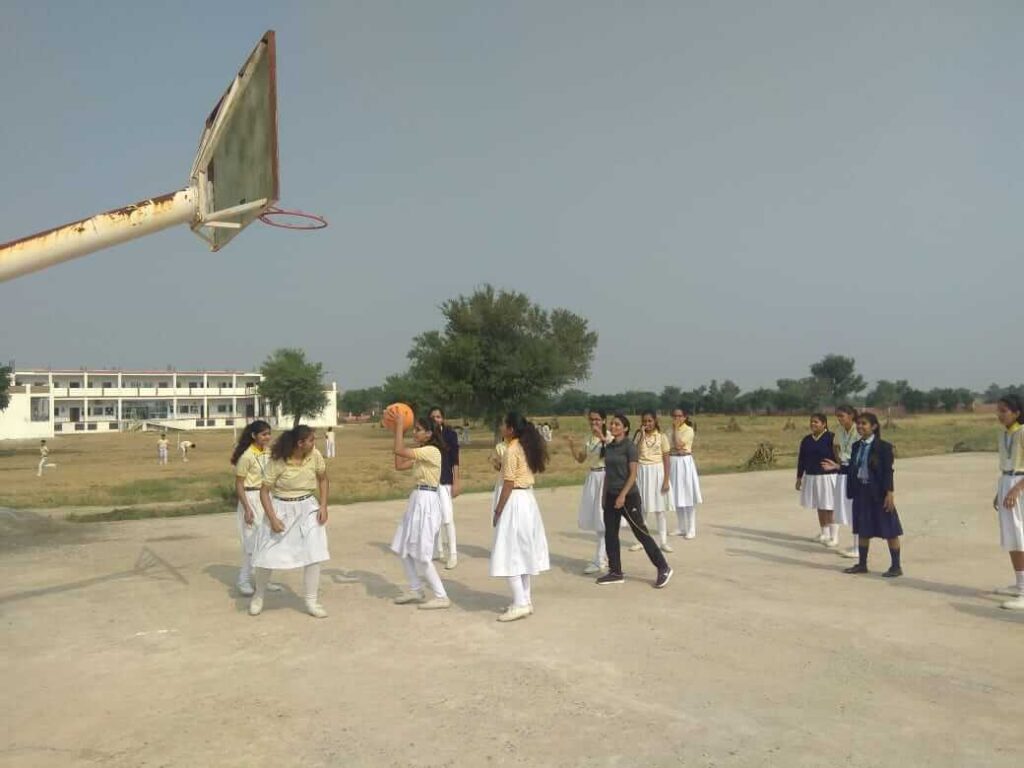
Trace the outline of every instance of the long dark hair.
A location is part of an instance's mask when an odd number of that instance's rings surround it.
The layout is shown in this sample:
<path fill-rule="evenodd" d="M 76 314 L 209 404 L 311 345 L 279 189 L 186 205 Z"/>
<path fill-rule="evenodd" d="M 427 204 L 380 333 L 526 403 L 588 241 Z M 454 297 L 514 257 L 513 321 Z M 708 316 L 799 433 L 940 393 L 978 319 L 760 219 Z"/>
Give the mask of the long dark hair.
<path fill-rule="evenodd" d="M 261 420 L 255 420 L 249 424 L 244 428 L 231 456 L 230 461 L 231 465 L 236 465 L 238 460 L 241 456 L 255 441 L 256 436 L 265 431 L 270 431 L 271 427 L 268 422 Z"/>
<path fill-rule="evenodd" d="M 1017 413 L 1017 418 L 1016 420 L 1018 424 L 1024 424 L 1024 407 L 1022 404 L 1021 398 L 1013 394 L 1008 394 L 998 399 L 997 403 L 1004 405 L 1009 410 Z"/>
<path fill-rule="evenodd" d="M 843 413 L 851 416 L 855 421 L 858 416 L 858 411 L 854 406 L 846 404 L 836 406 L 835 411 L 837 413 Z"/>
<path fill-rule="evenodd" d="M 640 416 L 641 420 L 641 427 L 634 433 L 633 438 L 634 443 L 638 443 L 643 432 L 642 422 L 644 417 L 649 415 L 653 418 L 655 431 L 659 433 L 661 432 L 656 412 L 649 409 L 641 412 Z"/>
<path fill-rule="evenodd" d="M 428 416 L 421 416 L 416 419 L 416 423 L 421 429 L 430 433 L 430 438 L 424 445 L 435 446 L 441 453 L 443 457 L 446 454 L 448 449 L 443 437 L 442 428 L 438 425 Z"/>
<path fill-rule="evenodd" d="M 626 415 L 621 412 L 616 412 L 612 414 L 611 419 L 617 419 L 623 424 L 625 439 L 628 439 L 628 436 L 630 428 L 630 422 Z M 607 444 L 602 446 L 600 454 L 603 459 L 606 453 Z"/>
<path fill-rule="evenodd" d="M 828 428 L 828 420 L 826 414 L 820 412 L 816 412 L 811 414 L 810 419 L 815 420 L 819 420 L 824 426 L 826 431 Z"/>
<path fill-rule="evenodd" d="M 604 410 L 597 408 L 588 408 L 587 411 L 588 425 L 589 423 L 589 415 L 595 413 L 601 417 L 602 423 L 603 435 L 606 439 L 608 437 L 607 416 L 606 412 Z"/>
<path fill-rule="evenodd" d="M 533 473 L 541 473 L 545 471 L 548 460 L 547 446 L 546 442 L 533 423 L 517 412 L 509 412 L 504 419 L 505 426 L 512 431 L 513 435 L 517 438 L 524 451 L 528 466 Z"/>
<path fill-rule="evenodd" d="M 870 412 L 862 412 L 857 417 L 857 421 L 862 420 L 866 421 L 874 428 L 873 433 L 875 437 L 881 440 L 882 436 L 881 426 L 876 415 Z"/>
<path fill-rule="evenodd" d="M 299 425 L 291 429 L 282 433 L 273 444 L 271 455 L 271 459 L 284 461 L 292 456 L 298 443 L 314 433 L 313 429 L 306 425 Z"/>
<path fill-rule="evenodd" d="M 682 411 L 684 418 L 684 423 L 689 426 L 696 431 L 694 422 L 690 418 L 691 411 L 689 407 L 683 404 L 679 404 L 672 410 L 678 410 Z"/>

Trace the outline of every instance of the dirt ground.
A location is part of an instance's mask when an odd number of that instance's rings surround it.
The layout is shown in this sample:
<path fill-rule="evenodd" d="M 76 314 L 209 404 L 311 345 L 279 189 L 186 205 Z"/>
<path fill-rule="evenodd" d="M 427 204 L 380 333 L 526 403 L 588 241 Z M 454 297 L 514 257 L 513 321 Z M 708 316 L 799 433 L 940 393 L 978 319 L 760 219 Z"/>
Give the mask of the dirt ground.
<path fill-rule="evenodd" d="M 534 581 L 535 616 L 506 626 L 493 620 L 508 600 L 505 583 L 486 576 L 491 531 L 485 494 L 464 497 L 456 503 L 461 559 L 456 571 L 441 571 L 455 603 L 450 611 L 426 612 L 390 603 L 401 582 L 401 566 L 386 549 L 403 503 L 379 502 L 332 508 L 330 561 L 321 591 L 330 616 L 320 621 L 301 613 L 298 571 L 279 574 L 286 591 L 269 597 L 264 615 L 253 619 L 233 589 L 238 549 L 231 515 L 74 525 L 27 513 L 0 512 L 0 619 L 4 630 L 1 766 L 419 766 L 1018 766 L 1024 743 L 1024 614 L 1004 611 L 986 590 L 1013 580 L 990 504 L 995 479 L 993 455 L 965 454 L 900 461 L 897 498 L 906 531 L 903 579 L 881 579 L 889 557 L 877 541 L 868 577 L 843 575 L 847 562 L 808 539 L 817 533 L 814 513 L 798 509 L 791 471 L 707 477 L 696 541 L 673 538 L 675 577 L 664 592 L 651 589 L 653 570 L 642 553 L 623 552 L 627 584 L 600 588 L 580 573 L 592 551 L 591 538 L 575 529 L 577 488 L 539 491 L 552 551 L 552 571 Z"/>

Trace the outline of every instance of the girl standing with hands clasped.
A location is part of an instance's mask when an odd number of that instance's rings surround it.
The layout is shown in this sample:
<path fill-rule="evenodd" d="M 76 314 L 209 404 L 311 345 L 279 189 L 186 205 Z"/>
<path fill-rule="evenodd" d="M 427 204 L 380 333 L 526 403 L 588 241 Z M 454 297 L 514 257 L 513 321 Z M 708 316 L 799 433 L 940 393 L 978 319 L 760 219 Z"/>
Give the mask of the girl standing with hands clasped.
<path fill-rule="evenodd" d="M 393 600 L 397 604 L 417 604 L 420 609 L 448 609 L 451 604 L 442 582 L 432 561 L 435 539 L 442 524 L 443 512 L 439 488 L 442 469 L 442 457 L 447 447 L 439 425 L 430 418 L 418 417 L 413 426 L 413 437 L 418 447 L 408 448 L 404 446 L 402 418 L 394 418 L 394 465 L 396 470 L 412 470 L 416 486 L 410 495 L 404 516 L 392 540 L 391 549 L 401 559 L 408 582 L 408 589 Z M 435 595 L 431 600 L 426 601 L 421 576 Z"/>
<path fill-rule="evenodd" d="M 657 569 L 656 588 L 664 588 L 674 573 L 646 528 L 642 516 L 640 495 L 636 488 L 636 480 L 638 469 L 638 454 L 636 446 L 628 438 L 629 422 L 625 415 L 618 413 L 611 418 L 609 426 L 612 439 L 605 447 L 605 481 L 603 509 L 609 572 L 595 581 L 600 585 L 623 583 L 619 534 L 620 520 L 624 517 L 652 563 Z"/>
<path fill-rule="evenodd" d="M 597 541 L 594 559 L 584 568 L 583 573 L 589 575 L 601 572 L 607 565 L 604 524 L 602 507 L 605 470 L 604 449 L 611 436 L 607 432 L 605 412 L 598 410 L 590 410 L 587 417 L 592 432 L 583 447 L 578 447 L 572 435 L 567 436 L 570 451 L 578 463 L 587 463 L 589 471 L 584 483 L 578 511 L 578 526 L 581 530 L 595 532 Z"/>
<path fill-rule="evenodd" d="M 662 552 L 673 552 L 667 541 L 666 502 L 670 487 L 670 447 L 668 438 L 661 431 L 654 411 L 648 410 L 641 413 L 641 428 L 636 433 L 633 438 L 638 450 L 639 465 L 637 479 L 637 485 L 641 498 L 641 506 L 646 523 L 649 519 L 649 513 L 654 512 Z M 628 548 L 632 551 L 639 551 L 643 546 L 637 543 Z"/>
<path fill-rule="evenodd" d="M 1016 579 L 1013 586 L 996 590 L 997 594 L 1006 595 L 1014 598 L 1003 603 L 1002 608 L 1013 610 L 1024 610 L 1024 502 L 1024 426 L 1024 413 L 1021 399 L 1014 395 L 1008 395 L 997 400 L 997 416 L 1005 431 L 1000 435 L 999 455 L 1001 472 L 993 504 L 999 516 L 1001 546 L 1008 551 Z"/>
<path fill-rule="evenodd" d="M 679 406 L 672 411 L 673 427 L 670 466 L 670 499 L 676 510 L 679 529 L 675 534 L 692 541 L 696 535 L 696 506 L 702 502 L 699 479 L 693 454 L 695 431 L 685 407 Z"/>
<path fill-rule="evenodd" d="M 548 544 L 540 512 L 533 491 L 536 473 L 544 472 L 548 460 L 546 442 L 535 426 L 518 413 L 512 412 L 506 415 L 503 425 L 504 434 L 508 442 L 502 465 L 503 486 L 493 513 L 494 536 L 490 565 L 490 576 L 507 579 L 513 596 L 513 603 L 498 617 L 498 621 L 509 622 L 525 618 L 533 613 L 531 586 L 531 576 L 550 569 Z"/>
<path fill-rule="evenodd" d="M 802 507 L 817 510 L 820 533 L 816 540 L 827 547 L 835 547 L 836 543 L 832 538 L 831 530 L 836 484 L 836 468 L 826 469 L 825 464 L 834 465 L 833 434 L 827 430 L 827 417 L 821 413 L 814 413 L 810 419 L 811 433 L 803 438 L 800 445 L 797 466 L 796 490 L 800 492 L 800 502 Z"/>
<path fill-rule="evenodd" d="M 254 593 L 252 575 L 252 556 L 257 532 L 263 518 L 260 496 L 269 458 L 266 450 L 271 440 L 271 427 L 266 421 L 256 420 L 245 427 L 230 459 L 235 469 L 235 488 L 237 500 L 236 520 L 241 548 L 241 564 L 237 581 L 238 590 L 243 596 L 251 597 Z"/>
<path fill-rule="evenodd" d="M 315 447 L 316 434 L 309 426 L 300 425 L 281 434 L 273 446 L 260 491 L 260 501 L 267 519 L 257 530 L 252 560 L 256 570 L 255 592 L 250 603 L 249 614 L 255 616 L 262 612 L 265 593 L 273 569 L 288 569 L 303 568 L 303 584 L 306 611 L 312 616 L 323 619 L 328 614 L 318 600 L 320 563 L 330 560 L 325 526 L 328 520 L 328 503 L 329 485 L 324 458 Z"/>
<path fill-rule="evenodd" d="M 843 571 L 849 574 L 868 573 L 867 564 L 871 538 L 885 538 L 888 542 L 892 566 L 882 575 L 889 578 L 902 576 L 900 537 L 903 531 L 894 500 L 894 452 L 892 444 L 881 439 L 881 431 L 877 417 L 871 413 L 861 413 L 856 421 L 859 440 L 853 444 L 850 462 L 847 468 L 847 495 L 852 499 L 853 531 L 858 537 L 859 563 Z M 840 465 L 833 460 L 824 460 L 821 467 L 831 471 L 839 471 Z"/>

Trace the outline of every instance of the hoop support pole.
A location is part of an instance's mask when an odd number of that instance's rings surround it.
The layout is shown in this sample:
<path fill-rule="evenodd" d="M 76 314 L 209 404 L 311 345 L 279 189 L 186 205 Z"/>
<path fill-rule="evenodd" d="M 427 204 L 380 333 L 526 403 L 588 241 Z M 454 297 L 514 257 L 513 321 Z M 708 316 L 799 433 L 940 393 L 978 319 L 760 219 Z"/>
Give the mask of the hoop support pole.
<path fill-rule="evenodd" d="M 197 217 L 196 190 L 191 187 L 151 198 L 9 242 L 0 244 L 0 283 L 8 280 L 109 247 L 143 237 L 173 226 L 192 222 Z"/>

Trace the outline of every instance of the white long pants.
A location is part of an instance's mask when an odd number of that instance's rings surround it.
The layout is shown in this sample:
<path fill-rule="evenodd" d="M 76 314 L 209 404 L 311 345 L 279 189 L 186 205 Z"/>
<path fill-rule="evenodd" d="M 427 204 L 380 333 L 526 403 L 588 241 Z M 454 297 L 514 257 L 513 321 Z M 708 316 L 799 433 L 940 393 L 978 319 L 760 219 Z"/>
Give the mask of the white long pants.
<path fill-rule="evenodd" d="M 447 593 L 432 561 L 417 561 L 407 554 L 401 559 L 411 591 L 421 591 L 422 585 L 420 573 L 436 596 L 440 598 L 447 598 Z"/>
<path fill-rule="evenodd" d="M 689 507 L 677 507 L 676 511 L 678 520 L 679 529 L 685 537 L 693 538 L 696 534 L 696 508 L 691 506 Z"/>
<path fill-rule="evenodd" d="M 321 567 L 319 563 L 314 563 L 303 567 L 303 595 L 306 603 L 318 603 L 320 574 Z M 255 598 L 264 599 L 266 588 L 272 574 L 272 569 L 256 567 L 255 572 Z"/>
<path fill-rule="evenodd" d="M 530 575 L 524 574 L 525 575 L 507 577 L 513 597 L 513 604 L 518 607 L 525 607 L 532 604 L 532 597 L 530 579 Z"/>

